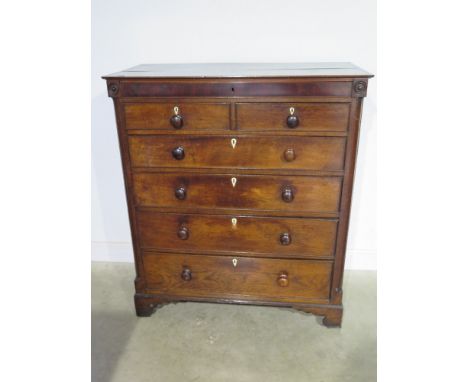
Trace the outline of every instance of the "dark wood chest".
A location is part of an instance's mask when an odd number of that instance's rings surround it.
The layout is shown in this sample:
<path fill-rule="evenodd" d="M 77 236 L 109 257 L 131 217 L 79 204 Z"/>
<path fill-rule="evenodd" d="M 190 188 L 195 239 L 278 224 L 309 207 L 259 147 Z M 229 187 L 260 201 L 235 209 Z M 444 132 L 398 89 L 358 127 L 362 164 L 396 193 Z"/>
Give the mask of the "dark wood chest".
<path fill-rule="evenodd" d="M 135 292 L 136 313 L 140 316 L 149 316 L 159 304 L 180 301 L 199 301 L 284 306 L 323 316 L 326 326 L 340 326 L 342 317 L 342 282 L 362 101 L 366 94 L 369 73 L 347 63 L 323 64 L 223 64 L 191 65 L 141 65 L 125 71 L 106 76 L 108 93 L 114 102 L 124 174 L 136 267 Z"/>

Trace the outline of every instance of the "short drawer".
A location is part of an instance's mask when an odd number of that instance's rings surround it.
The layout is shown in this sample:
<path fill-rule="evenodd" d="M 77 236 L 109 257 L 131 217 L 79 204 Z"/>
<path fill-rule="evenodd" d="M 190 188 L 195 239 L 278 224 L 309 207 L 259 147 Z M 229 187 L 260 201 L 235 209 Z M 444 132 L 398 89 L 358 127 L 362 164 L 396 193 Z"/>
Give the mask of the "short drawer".
<path fill-rule="evenodd" d="M 167 130 L 173 131 L 180 130 L 225 130 L 230 128 L 230 105 L 225 103 L 148 103 L 129 103 L 124 106 L 125 125 L 127 129 L 144 129 Z"/>
<path fill-rule="evenodd" d="M 237 129 L 242 130 L 259 130 L 266 131 L 270 130 L 309 131 L 346 131 L 348 127 L 350 105 L 347 103 L 239 103 L 236 106 Z"/>
<path fill-rule="evenodd" d="M 131 161 L 133 167 L 166 167 L 189 168 L 241 168 L 264 169 L 294 169 L 335 171 L 343 169 L 346 137 L 302 137 L 296 136 L 272 137 L 240 136 L 236 135 L 224 136 L 195 136 L 189 137 L 180 135 L 146 136 L 128 136 Z"/>
<path fill-rule="evenodd" d="M 240 257 L 188 255 L 178 254 L 154 254 L 145 252 L 143 256 L 146 284 L 147 288 L 161 294 L 190 297 L 217 297 L 222 298 L 235 297 L 242 300 L 296 301 L 327 300 L 329 296 L 332 261 L 293 260 Z"/>
<path fill-rule="evenodd" d="M 281 212 L 296 212 L 302 214 L 306 212 L 337 212 L 341 188 L 341 177 L 249 175 L 199 174 L 181 173 L 134 173 L 133 178 L 133 185 L 136 204 L 140 206 L 166 207 L 198 210 L 203 209 L 223 208 L 228 209 L 255 209 Z"/>
<path fill-rule="evenodd" d="M 144 210 L 137 213 L 137 218 L 140 235 L 140 246 L 144 248 L 185 252 L 185 251 L 205 253 L 254 253 L 262 256 L 279 257 L 312 258 L 317 257 L 332 258 L 334 254 L 337 220 L 333 219 L 287 218 L 223 215 L 179 214 L 173 213 L 160 213 Z"/>

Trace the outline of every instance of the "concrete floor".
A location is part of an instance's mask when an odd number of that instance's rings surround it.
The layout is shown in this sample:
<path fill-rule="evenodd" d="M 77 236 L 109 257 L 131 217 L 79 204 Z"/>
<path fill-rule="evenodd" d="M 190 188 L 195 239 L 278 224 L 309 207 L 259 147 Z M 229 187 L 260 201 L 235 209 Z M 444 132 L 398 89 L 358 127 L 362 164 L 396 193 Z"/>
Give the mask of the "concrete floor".
<path fill-rule="evenodd" d="M 159 309 L 149 318 L 137 318 L 134 313 L 133 300 L 134 264 L 118 263 L 92 263 L 92 382 L 171 382 L 175 381 L 222 382 L 240 381 L 319 382 L 349 381 L 364 382 L 376 381 L 376 272 L 364 271 L 349 271 L 345 273 L 344 290 L 344 316 L 342 329 L 329 329 L 319 324 L 319 319 L 314 316 L 282 308 L 196 303 L 182 303 L 166 305 Z"/>

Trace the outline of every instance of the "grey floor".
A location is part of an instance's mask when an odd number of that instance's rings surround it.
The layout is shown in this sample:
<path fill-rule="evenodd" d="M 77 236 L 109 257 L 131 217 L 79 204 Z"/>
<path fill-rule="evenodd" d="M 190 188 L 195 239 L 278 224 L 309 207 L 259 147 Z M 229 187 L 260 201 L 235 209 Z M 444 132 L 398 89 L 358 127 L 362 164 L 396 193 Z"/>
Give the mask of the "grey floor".
<path fill-rule="evenodd" d="M 117 263 L 92 263 L 92 382 L 150 382 L 195 381 L 203 382 L 216 381 L 268 381 L 293 382 L 376 381 L 376 273 L 368 271 L 349 271 L 345 274 L 344 289 L 344 316 L 342 329 L 327 329 L 319 324 L 319 319 L 314 316 L 283 308 L 190 303 L 169 304 L 162 307 L 149 318 L 137 318 L 134 313 L 133 302 L 133 264 Z"/>

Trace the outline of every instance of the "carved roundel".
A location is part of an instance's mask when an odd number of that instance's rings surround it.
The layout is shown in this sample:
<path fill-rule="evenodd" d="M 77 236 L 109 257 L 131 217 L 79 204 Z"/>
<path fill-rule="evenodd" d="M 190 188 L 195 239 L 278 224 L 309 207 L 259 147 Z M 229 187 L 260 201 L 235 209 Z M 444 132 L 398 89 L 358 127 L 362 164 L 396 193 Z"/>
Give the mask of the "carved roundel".
<path fill-rule="evenodd" d="M 114 97 L 118 94 L 119 90 L 119 84 L 117 83 L 109 83 L 108 88 L 108 94 L 110 97 Z"/>
<path fill-rule="evenodd" d="M 355 96 L 360 97 L 362 97 L 366 96 L 367 86 L 367 82 L 362 80 L 358 80 L 354 82 L 353 86 L 353 90 L 355 94 Z"/>

